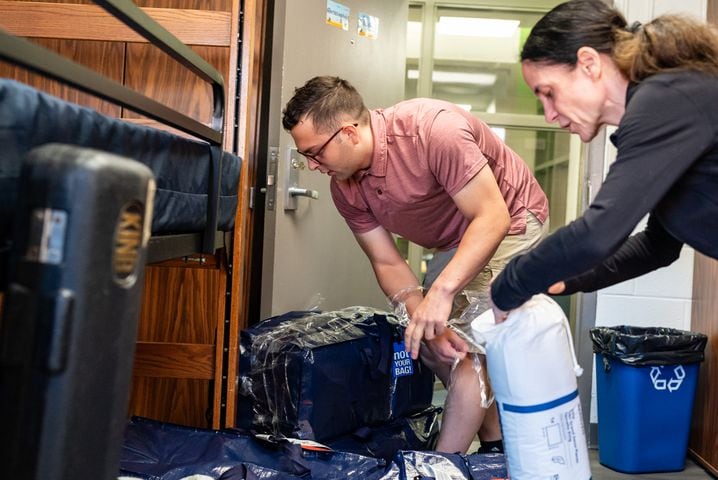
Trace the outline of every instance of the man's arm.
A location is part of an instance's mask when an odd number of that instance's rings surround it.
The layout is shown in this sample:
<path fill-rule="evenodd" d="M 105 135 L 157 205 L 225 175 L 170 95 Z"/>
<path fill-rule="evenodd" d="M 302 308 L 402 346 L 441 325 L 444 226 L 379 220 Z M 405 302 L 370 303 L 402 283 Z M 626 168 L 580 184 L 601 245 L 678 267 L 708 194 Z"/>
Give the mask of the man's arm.
<path fill-rule="evenodd" d="M 378 227 L 366 233 L 355 234 L 358 243 L 369 259 L 379 284 L 383 292 L 389 297 L 404 289 L 420 286 L 419 282 L 401 255 L 391 234 L 384 227 Z M 420 303 L 422 296 L 417 288 L 417 295 L 412 295 L 406 299 L 407 310 L 410 315 Z"/>
<path fill-rule="evenodd" d="M 368 232 L 354 235 L 371 263 L 380 286 L 385 294 L 389 297 L 405 289 L 416 287 L 415 293 L 404 299 L 409 317 L 412 318 L 414 312 L 424 298 L 418 288 L 419 284 L 415 276 L 398 250 L 391 234 L 382 227 L 378 227 Z M 447 330 L 443 335 L 435 337 L 431 342 L 426 343 L 437 359 L 448 363 L 456 358 L 463 358 L 468 348 L 464 341 L 453 332 Z"/>
<path fill-rule="evenodd" d="M 414 359 L 418 357 L 422 338 L 430 340 L 442 334 L 451 311 L 454 296 L 479 273 L 488 262 L 507 233 L 510 226 L 509 212 L 491 169 L 486 165 L 452 198 L 462 213 L 470 222 L 454 256 L 437 278 L 431 288 L 414 311 L 405 333 L 405 342 Z"/>

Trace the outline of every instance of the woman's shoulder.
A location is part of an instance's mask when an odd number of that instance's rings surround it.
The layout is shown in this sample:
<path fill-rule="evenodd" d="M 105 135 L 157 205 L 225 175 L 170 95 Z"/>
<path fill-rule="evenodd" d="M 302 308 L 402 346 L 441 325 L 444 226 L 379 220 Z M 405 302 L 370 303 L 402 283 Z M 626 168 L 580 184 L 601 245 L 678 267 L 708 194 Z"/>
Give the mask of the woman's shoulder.
<path fill-rule="evenodd" d="M 632 111 L 657 111 L 669 115 L 672 109 L 677 113 L 684 112 L 687 106 L 696 111 L 709 112 L 709 117 L 718 114 L 718 76 L 698 71 L 677 71 L 656 74 L 649 77 L 638 84 L 630 85 L 627 98 L 626 114 Z"/>
<path fill-rule="evenodd" d="M 664 95 L 668 93 L 667 89 L 686 95 L 690 95 L 694 92 L 698 91 L 711 96 L 718 97 L 718 76 L 709 73 L 692 70 L 675 71 L 660 73 L 650 76 L 637 85 L 636 90 L 644 93 L 642 94 L 655 94 Z"/>

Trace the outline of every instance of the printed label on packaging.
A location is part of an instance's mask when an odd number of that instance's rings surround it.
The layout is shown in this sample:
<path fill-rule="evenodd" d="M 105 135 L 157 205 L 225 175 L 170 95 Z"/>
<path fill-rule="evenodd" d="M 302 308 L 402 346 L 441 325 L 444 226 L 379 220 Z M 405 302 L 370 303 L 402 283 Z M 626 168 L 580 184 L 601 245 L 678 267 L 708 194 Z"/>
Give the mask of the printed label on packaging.
<path fill-rule="evenodd" d="M 404 343 L 403 341 L 401 342 L 394 342 L 393 345 L 394 354 L 393 352 L 392 374 L 393 378 L 412 375 L 413 373 L 413 362 L 410 353 L 405 350 Z"/>

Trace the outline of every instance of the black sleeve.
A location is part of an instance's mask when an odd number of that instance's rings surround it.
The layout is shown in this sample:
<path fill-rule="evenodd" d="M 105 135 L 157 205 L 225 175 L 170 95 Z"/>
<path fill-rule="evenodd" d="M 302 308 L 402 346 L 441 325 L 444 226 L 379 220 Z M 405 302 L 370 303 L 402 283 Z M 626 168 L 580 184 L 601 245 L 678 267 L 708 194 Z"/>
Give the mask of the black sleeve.
<path fill-rule="evenodd" d="M 679 256 L 683 244 L 669 234 L 655 217 L 650 216 L 645 230 L 632 236 L 610 257 L 597 267 L 585 273 L 572 278 L 566 281 L 565 295 L 575 293 L 579 291 L 590 292 L 633 278 L 668 265 L 675 261 Z"/>
<path fill-rule="evenodd" d="M 596 197 L 582 217 L 555 232 L 527 254 L 514 258 L 492 284 L 492 299 L 495 305 L 505 311 L 518 307 L 536 293 L 544 292 L 555 282 L 572 278 L 594 268 L 617 251 L 624 243 L 639 221 L 650 212 L 683 174 L 713 143 L 712 126 L 694 101 L 678 89 L 655 83 L 642 84 L 631 100 L 615 136 L 618 155 Z"/>

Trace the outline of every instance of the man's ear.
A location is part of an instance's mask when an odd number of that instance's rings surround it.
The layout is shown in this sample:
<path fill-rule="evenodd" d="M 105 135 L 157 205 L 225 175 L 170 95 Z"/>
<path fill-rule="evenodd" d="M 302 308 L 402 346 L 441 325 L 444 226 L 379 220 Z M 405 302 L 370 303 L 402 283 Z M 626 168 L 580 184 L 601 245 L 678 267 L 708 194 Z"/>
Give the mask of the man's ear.
<path fill-rule="evenodd" d="M 355 127 L 353 124 L 345 126 L 344 128 L 344 132 L 348 137 L 352 143 L 356 145 L 360 140 L 359 127 Z"/>
<path fill-rule="evenodd" d="M 602 71 L 602 61 L 601 56 L 598 51 L 591 47 L 583 46 L 577 50 L 577 60 L 576 67 L 580 69 L 580 71 L 590 76 L 591 78 L 596 79 L 600 78 Z"/>

